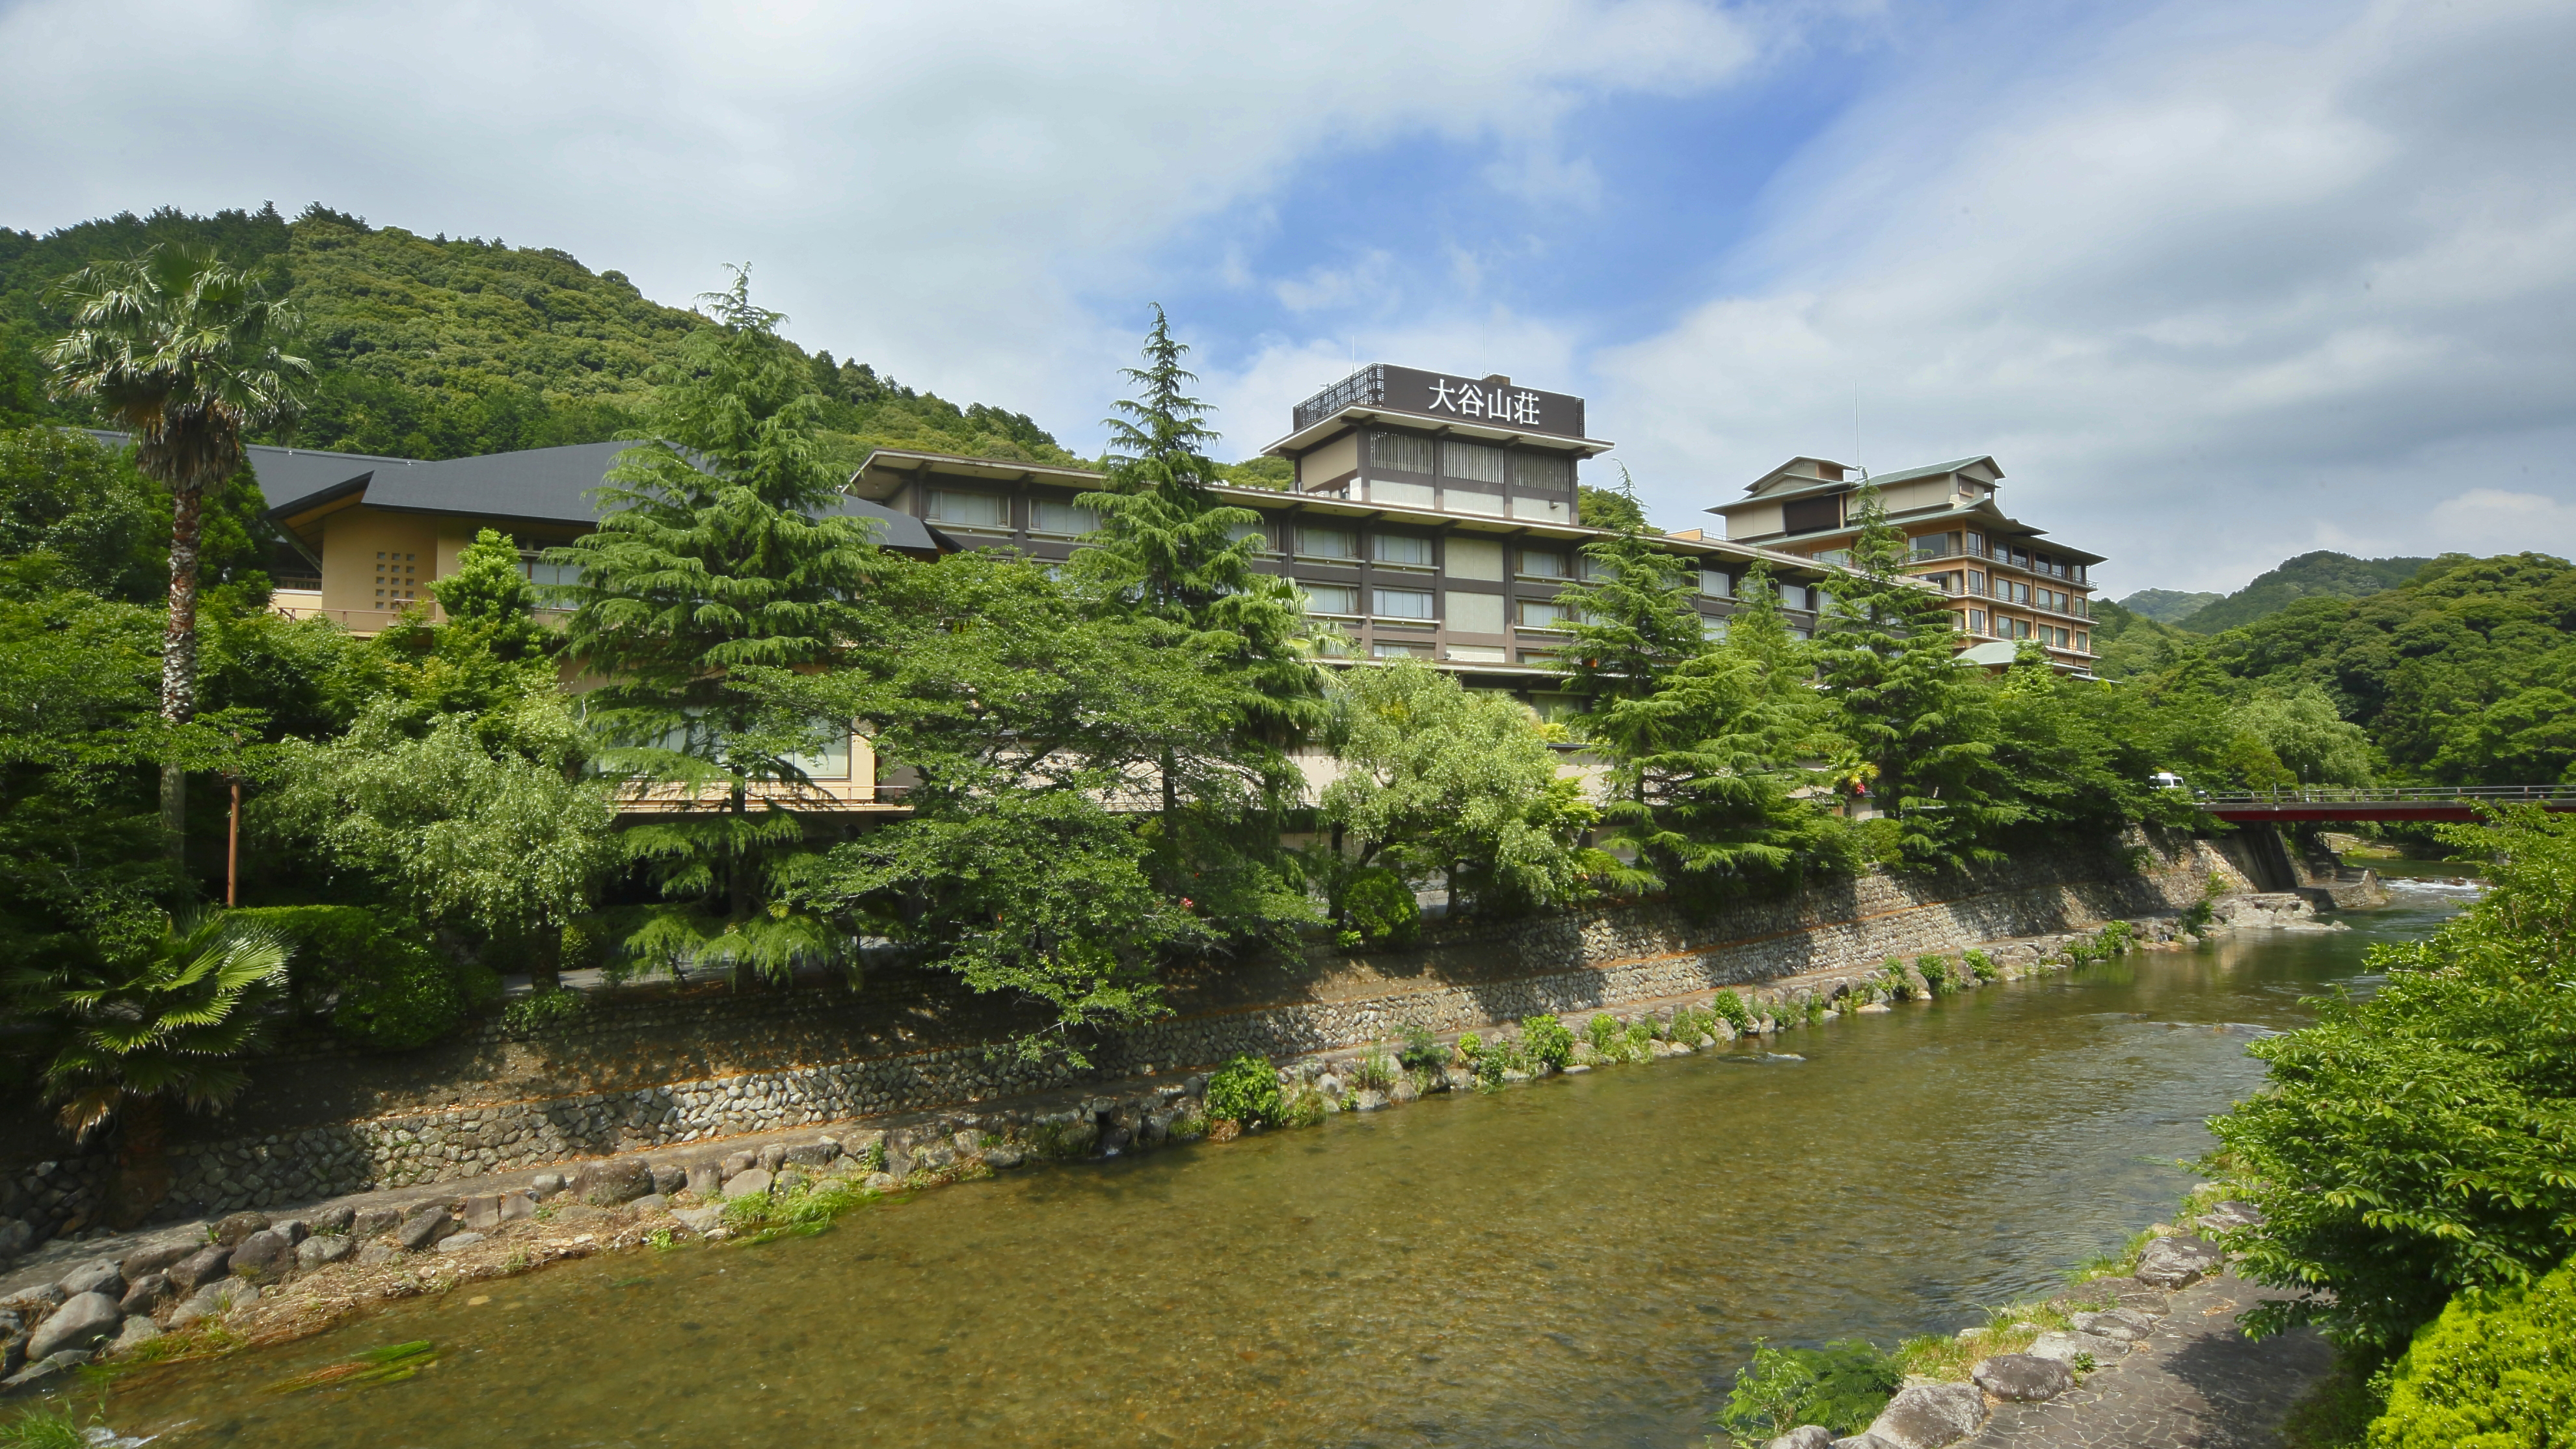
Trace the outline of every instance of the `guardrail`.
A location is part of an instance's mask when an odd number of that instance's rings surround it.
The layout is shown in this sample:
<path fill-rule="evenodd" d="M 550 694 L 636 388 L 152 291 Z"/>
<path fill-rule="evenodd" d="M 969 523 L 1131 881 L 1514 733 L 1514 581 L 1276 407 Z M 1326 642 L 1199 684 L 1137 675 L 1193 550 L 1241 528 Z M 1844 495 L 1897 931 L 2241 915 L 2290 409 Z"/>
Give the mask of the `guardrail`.
<path fill-rule="evenodd" d="M 2195 796 L 2201 804 L 2213 806 L 2429 804 L 2436 803 L 2576 803 L 2576 786 L 2554 785 L 2518 786 L 2352 787 L 2316 786 L 2287 787 L 2267 791 Z"/>

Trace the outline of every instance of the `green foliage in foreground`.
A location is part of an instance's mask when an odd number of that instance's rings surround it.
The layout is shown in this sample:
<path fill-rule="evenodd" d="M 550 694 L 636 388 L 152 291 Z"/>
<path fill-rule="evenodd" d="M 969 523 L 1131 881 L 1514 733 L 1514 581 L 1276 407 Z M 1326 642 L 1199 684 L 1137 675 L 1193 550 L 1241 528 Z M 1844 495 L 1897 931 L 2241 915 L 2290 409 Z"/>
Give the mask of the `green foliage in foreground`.
<path fill-rule="evenodd" d="M 2366 1431 L 2368 1449 L 2541 1449 L 2576 1442 L 2576 1263 L 2561 1267 L 2526 1288 L 2463 1293 L 2419 1333 L 2388 1377 L 2387 1410 Z"/>
<path fill-rule="evenodd" d="M 1230 1120 L 1246 1126 L 1279 1120 L 1281 1095 L 1276 1072 L 1266 1060 L 1247 1054 L 1234 1058 L 1211 1077 L 1206 1096 L 1206 1113 L 1211 1120 Z"/>
<path fill-rule="evenodd" d="M 2576 819 L 2518 806 L 2493 812 L 2486 827 L 2445 827 L 2443 835 L 2457 850 L 2489 860 L 2490 893 L 2426 942 L 2375 948 L 2368 959 L 2388 983 L 2366 1000 L 2339 995 L 2319 1001 L 2317 1024 L 2249 1047 L 2270 1066 L 2268 1090 L 2211 1123 L 2233 1170 L 2269 1218 L 2264 1226 L 2235 1235 L 2245 1274 L 2265 1283 L 2331 1293 L 2265 1304 L 2248 1315 L 2249 1326 L 2269 1332 L 2297 1322 L 2321 1322 L 2338 1341 L 2369 1356 L 2393 1353 L 2457 1291 L 2526 1286 L 2576 1248 L 2576 990 Z"/>
<path fill-rule="evenodd" d="M 1739 1370 L 1725 1406 L 1715 1416 L 1715 1425 L 1739 1446 L 1750 1446 L 1807 1424 L 1818 1424 L 1841 1436 L 1860 1434 L 1877 1417 L 1903 1382 L 1903 1371 L 1895 1358 L 1862 1339 L 1832 1340 L 1816 1349 L 1776 1348 L 1758 1339 L 1752 1360 Z"/>
<path fill-rule="evenodd" d="M 83 1427 L 68 1409 L 34 1406 L 23 1409 L 5 1423 L 0 1423 L 0 1449 L 86 1449 L 91 1443 Z"/>

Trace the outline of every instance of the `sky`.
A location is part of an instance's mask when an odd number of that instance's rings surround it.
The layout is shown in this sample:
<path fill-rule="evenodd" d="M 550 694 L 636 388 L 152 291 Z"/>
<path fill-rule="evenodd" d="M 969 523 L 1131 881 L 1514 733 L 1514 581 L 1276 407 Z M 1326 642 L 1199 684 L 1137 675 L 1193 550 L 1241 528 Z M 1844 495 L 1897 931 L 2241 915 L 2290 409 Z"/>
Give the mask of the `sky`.
<path fill-rule="evenodd" d="M 951 398 L 1025 410 L 1077 452 L 1091 454 L 1154 303 L 1168 307 L 1235 458 L 1285 434 L 1292 404 L 1364 361 L 1386 361 L 1585 395 L 1592 434 L 1618 443 L 1585 481 L 1632 484 L 1659 525 L 1680 530 L 1790 456 L 1820 455 L 1881 471 L 1992 454 L 2013 515 L 2100 555 L 2104 589 L 2232 589 L 2291 554 L 2576 551 L 2576 6 L 2557 0 L 1904 5 L 1857 0 L 1082 5 L 324 4 L 271 0 L 0 0 L 0 225 L 41 232 L 115 211 L 323 203 L 382 224 L 560 248 L 682 305 L 741 262 L 793 337 Z"/>

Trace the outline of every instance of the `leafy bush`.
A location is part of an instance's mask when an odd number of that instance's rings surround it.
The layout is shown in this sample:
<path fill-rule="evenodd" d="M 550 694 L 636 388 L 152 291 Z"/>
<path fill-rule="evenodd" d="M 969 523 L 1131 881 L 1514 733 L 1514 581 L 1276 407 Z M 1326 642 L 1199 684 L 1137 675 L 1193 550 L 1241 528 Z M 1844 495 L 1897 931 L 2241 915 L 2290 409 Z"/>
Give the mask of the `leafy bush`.
<path fill-rule="evenodd" d="M 1989 956 L 1981 950 L 1972 948 L 1962 953 L 1962 963 L 1975 979 L 1982 982 L 1992 982 L 1997 976 L 1997 969 Z"/>
<path fill-rule="evenodd" d="M 1398 1072 L 1395 1060 L 1383 1051 L 1372 1051 L 1359 1058 L 1351 1067 L 1350 1078 L 1358 1087 L 1384 1092 L 1391 1089 L 1396 1081 Z"/>
<path fill-rule="evenodd" d="M 1803 1001 L 1804 1018 L 1807 1025 L 1811 1026 L 1820 1025 L 1828 1006 L 1822 994 L 1810 993 Z"/>
<path fill-rule="evenodd" d="M 1925 955 L 1917 958 L 1916 969 L 1928 985 L 1933 996 L 1938 997 L 1950 994 L 1957 989 L 1952 980 L 1950 965 L 1946 959 L 1938 956 Z"/>
<path fill-rule="evenodd" d="M 1881 986 L 1893 1001 L 1910 1001 L 1914 994 L 1913 987 L 1901 961 L 1895 957 L 1889 957 L 1884 961 L 1880 970 Z"/>
<path fill-rule="evenodd" d="M 1356 932 L 1364 946 L 1408 946 L 1418 938 L 1421 921 L 1420 907 L 1409 887 L 1392 871 L 1375 866 L 1355 871 L 1343 890 L 1341 912 L 1349 930 Z"/>
<path fill-rule="evenodd" d="M 2309 1295 L 2256 1308 L 2251 1321 L 2263 1329 L 2316 1320 L 2348 1347 L 2393 1354 L 2460 1289 L 2519 1287 L 2565 1258 L 2576 1213 L 2576 1114 L 2569 1110 L 2576 1050 L 2576 819 L 2516 806 L 2493 814 L 2489 827 L 2445 827 L 2444 839 L 2464 852 L 2491 857 L 2491 891 L 2426 942 L 2373 948 L 2367 960 L 2387 983 L 2367 1000 L 2338 995 L 2315 1002 L 2316 1024 L 2248 1047 L 2269 1064 L 2269 1089 L 2212 1123 L 2230 1168 L 2269 1220 L 2230 1236 L 2248 1277 Z"/>
<path fill-rule="evenodd" d="M 1715 1417 L 1716 1426 L 1744 1446 L 1782 1435 L 1803 1424 L 1818 1424 L 1842 1436 L 1864 1432 L 1902 1384 L 1903 1372 L 1895 1358 L 1861 1339 L 1831 1341 L 1816 1349 L 1777 1349 L 1758 1339 L 1752 1360 L 1739 1371 L 1725 1406 Z"/>
<path fill-rule="evenodd" d="M 503 1011 L 503 1023 L 514 1032 L 532 1032 L 565 1024 L 580 1017 L 587 1004 L 587 999 L 577 992 L 561 989 L 539 991 L 510 1003 Z"/>
<path fill-rule="evenodd" d="M 1575 1041 L 1573 1034 L 1553 1013 L 1541 1013 L 1522 1018 L 1523 1050 L 1530 1062 L 1558 1072 L 1572 1063 Z"/>
<path fill-rule="evenodd" d="M 1619 1022 L 1606 1011 L 1592 1015 L 1586 1026 L 1585 1035 L 1594 1051 L 1601 1059 L 1618 1060 L 1624 1056 L 1625 1033 Z"/>
<path fill-rule="evenodd" d="M 1263 1059 L 1246 1053 L 1233 1059 L 1211 1077 L 1207 1090 L 1206 1109 L 1210 1119 L 1234 1121 L 1246 1127 L 1263 1122 L 1277 1122 L 1281 1103 L 1276 1071 Z"/>
<path fill-rule="evenodd" d="M 245 908 L 230 913 L 233 919 L 266 926 L 291 948 L 290 977 L 298 1004 L 309 1008 L 342 984 L 365 976 L 382 949 L 386 929 L 373 912 L 357 906 L 303 905 L 297 906 Z"/>
<path fill-rule="evenodd" d="M 335 1029 L 355 1043 L 378 1050 L 409 1050 L 450 1035 L 465 1020 L 469 1001 L 456 973 L 424 945 L 387 936 L 382 940 L 381 953 L 366 975 L 344 985 L 332 1018 Z"/>
<path fill-rule="evenodd" d="M 2567 1443 L 2576 1433 L 2576 1262 L 2563 1265 L 2530 1286 L 2489 1293 L 2472 1290 L 2456 1297 L 2434 1322 L 2422 1329 L 2388 1376 L 2387 1410 L 2367 1428 L 2368 1449 L 2506 1449 Z"/>
<path fill-rule="evenodd" d="M 1334 1108 L 1320 1092 L 1303 1091 L 1290 1098 L 1285 1099 L 1279 1113 L 1277 1125 L 1293 1128 L 1311 1127 L 1319 1124 Z"/>
<path fill-rule="evenodd" d="M 1753 1017 L 1739 994 L 1730 988 L 1717 992 L 1712 1000 L 1710 1009 L 1715 1016 L 1724 1020 L 1740 1035 L 1749 1031 Z"/>
<path fill-rule="evenodd" d="M 1403 1032 L 1404 1044 L 1398 1054 L 1398 1061 L 1405 1069 L 1421 1072 L 1435 1071 L 1446 1065 L 1450 1054 L 1429 1028 L 1417 1024 L 1406 1027 Z"/>

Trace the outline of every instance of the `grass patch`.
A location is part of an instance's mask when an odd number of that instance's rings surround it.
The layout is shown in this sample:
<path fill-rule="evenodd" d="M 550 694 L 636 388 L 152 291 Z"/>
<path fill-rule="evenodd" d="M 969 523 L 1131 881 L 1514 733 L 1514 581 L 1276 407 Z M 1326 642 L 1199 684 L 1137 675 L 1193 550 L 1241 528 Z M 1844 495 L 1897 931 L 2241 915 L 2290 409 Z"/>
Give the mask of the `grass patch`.
<path fill-rule="evenodd" d="M 68 1409 L 37 1407 L 25 1410 L 0 1426 L 0 1449 L 87 1449 L 89 1442 L 83 1427 Z"/>
<path fill-rule="evenodd" d="M 1949 1382 L 1966 1382 L 1975 1363 L 1992 1356 L 2024 1352 L 2041 1333 L 2071 1329 L 2071 1313 L 2116 1307 L 2117 1295 L 2107 1291 L 2088 1293 L 2080 1288 L 2057 1298 L 1988 1308 L 1988 1324 L 1958 1336 L 1924 1335 L 1904 1341 L 1896 1351 L 1896 1358 L 1906 1373 Z"/>
<path fill-rule="evenodd" d="M 435 1344 L 427 1339 L 370 1349 L 338 1363 L 272 1382 L 265 1391 L 276 1394 L 307 1392 L 324 1388 L 353 1387 L 404 1381 L 438 1362 Z"/>
<path fill-rule="evenodd" d="M 876 1200 L 878 1193 L 847 1181 L 824 1181 L 781 1194 L 755 1194 L 727 1201 L 724 1208 L 724 1225 L 747 1243 L 764 1243 L 791 1236 L 811 1236 L 826 1230 L 839 1215 Z"/>

